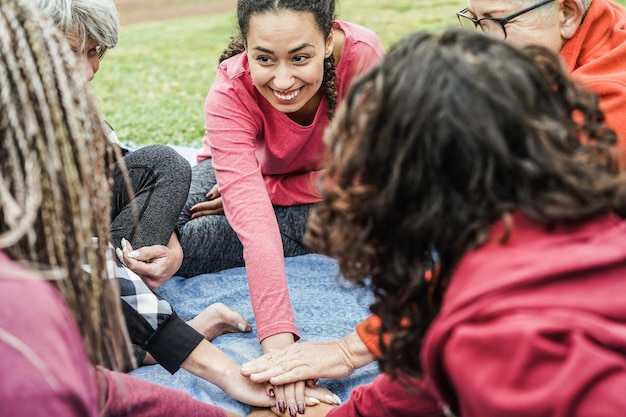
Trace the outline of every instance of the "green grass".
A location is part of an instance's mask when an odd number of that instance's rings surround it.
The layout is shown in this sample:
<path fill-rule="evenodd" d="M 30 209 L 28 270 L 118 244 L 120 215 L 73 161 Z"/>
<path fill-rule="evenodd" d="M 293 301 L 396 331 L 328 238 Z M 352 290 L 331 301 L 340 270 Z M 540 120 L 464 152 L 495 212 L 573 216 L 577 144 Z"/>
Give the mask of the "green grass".
<path fill-rule="evenodd" d="M 218 56 L 235 30 L 235 13 L 228 13 L 123 26 L 119 44 L 116 48 L 108 52 L 95 79 L 92 83 L 102 111 L 107 119 L 115 128 L 121 140 L 139 145 L 166 143 L 181 145 L 200 146 L 204 130 L 203 103 L 215 75 Z M 366 26 L 375 31 L 386 48 L 411 31 L 418 30 L 437 32 L 458 23 L 454 13 L 465 6 L 467 0 L 444 0 L 437 2 L 421 0 L 338 0 L 338 18 Z M 624 5 L 626 0 L 619 0 Z"/>

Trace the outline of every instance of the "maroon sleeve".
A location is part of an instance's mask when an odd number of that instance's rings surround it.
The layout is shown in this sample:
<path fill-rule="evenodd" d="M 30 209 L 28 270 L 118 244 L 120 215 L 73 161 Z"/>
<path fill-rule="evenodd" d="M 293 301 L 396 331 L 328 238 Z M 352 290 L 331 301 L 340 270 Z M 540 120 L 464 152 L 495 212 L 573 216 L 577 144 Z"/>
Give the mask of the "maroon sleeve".
<path fill-rule="evenodd" d="M 371 384 L 360 386 L 353 390 L 349 401 L 331 411 L 327 417 L 355 417 L 384 416 L 407 417 L 411 416 L 428 417 L 443 417 L 443 413 L 436 400 L 423 388 L 424 384 L 421 380 L 411 378 L 411 379 L 394 380 L 388 374 L 381 374 Z"/>
<path fill-rule="evenodd" d="M 182 391 L 172 389 L 139 379 L 126 374 L 114 372 L 103 368 L 97 368 L 98 374 L 98 381 L 102 391 L 105 395 L 102 415 L 109 417 L 151 417 L 174 416 L 199 417 L 226 417 L 225 411 L 215 406 L 199 401 Z"/>

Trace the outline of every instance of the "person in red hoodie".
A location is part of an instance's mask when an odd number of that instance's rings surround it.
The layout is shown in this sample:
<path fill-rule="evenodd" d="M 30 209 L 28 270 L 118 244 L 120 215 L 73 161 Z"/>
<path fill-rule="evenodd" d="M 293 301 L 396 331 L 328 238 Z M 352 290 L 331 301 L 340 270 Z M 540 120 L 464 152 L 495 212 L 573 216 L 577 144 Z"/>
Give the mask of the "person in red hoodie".
<path fill-rule="evenodd" d="M 354 82 L 327 136 L 331 157 L 320 179 L 323 202 L 310 219 L 305 240 L 317 251 L 337 258 L 344 278 L 370 286 L 377 298 L 371 309 L 381 322 L 375 324 L 382 374 L 372 384 L 356 388 L 349 401 L 334 409 L 326 405 L 307 407 L 306 415 L 353 416 L 487 416 L 491 417 L 588 416 L 622 416 L 626 406 L 626 306 L 618 296 L 626 289 L 626 220 L 626 176 L 614 159 L 615 132 L 604 123 L 598 97 L 571 79 L 557 54 L 542 46 L 518 47 L 471 31 L 452 29 L 438 36 L 419 32 L 405 37 L 374 69 Z M 294 348 L 271 353 L 243 366 L 243 373 L 256 381 L 282 382 L 299 378 L 336 377 L 355 363 L 320 370 L 315 363 L 332 363 L 330 343 L 317 350 L 326 353 L 323 359 L 311 359 L 317 344 L 298 344 L 305 357 L 293 356 Z M 334 345 L 337 358 L 364 357 L 361 339 L 352 335 Z"/>
<path fill-rule="evenodd" d="M 608 123 L 617 133 L 619 138 L 617 148 L 618 158 L 622 168 L 626 167 L 626 11 L 623 7 L 608 0 L 468 0 L 467 7 L 457 13 L 460 23 L 464 26 L 477 29 L 497 38 L 502 39 L 520 46 L 534 44 L 543 45 L 560 54 L 572 76 L 597 93 L 601 98 L 600 104 Z"/>

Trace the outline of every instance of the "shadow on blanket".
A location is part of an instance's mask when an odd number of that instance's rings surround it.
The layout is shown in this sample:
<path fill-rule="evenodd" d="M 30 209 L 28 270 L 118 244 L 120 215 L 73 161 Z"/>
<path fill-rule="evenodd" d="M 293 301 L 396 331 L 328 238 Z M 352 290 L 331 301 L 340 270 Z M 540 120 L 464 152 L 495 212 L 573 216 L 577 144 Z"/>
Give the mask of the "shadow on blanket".
<path fill-rule="evenodd" d="M 373 299 L 368 290 L 352 286 L 344 281 L 339 274 L 337 263 L 330 258 L 319 255 L 305 255 L 286 259 L 286 266 L 289 283 L 290 295 L 302 341 L 332 341 L 342 338 L 352 331 L 359 322 L 369 315 L 368 307 Z M 189 320 L 213 302 L 223 302 L 242 314 L 253 327 L 253 331 L 245 334 L 228 334 L 219 337 L 212 342 L 240 364 L 262 354 L 255 330 L 255 321 L 253 316 L 244 268 L 235 268 L 216 273 L 204 274 L 188 279 L 174 277 L 160 288 L 159 293 L 170 302 L 181 318 Z M 139 368 L 130 373 L 136 377 L 190 393 L 196 399 L 220 406 L 228 410 L 245 416 L 252 408 L 231 399 L 215 386 L 181 369 L 173 375 L 158 365 Z M 377 365 L 373 363 L 358 370 L 351 376 L 342 380 L 320 380 L 320 384 L 326 386 L 344 401 L 348 399 L 352 388 L 372 381 L 379 373 Z"/>

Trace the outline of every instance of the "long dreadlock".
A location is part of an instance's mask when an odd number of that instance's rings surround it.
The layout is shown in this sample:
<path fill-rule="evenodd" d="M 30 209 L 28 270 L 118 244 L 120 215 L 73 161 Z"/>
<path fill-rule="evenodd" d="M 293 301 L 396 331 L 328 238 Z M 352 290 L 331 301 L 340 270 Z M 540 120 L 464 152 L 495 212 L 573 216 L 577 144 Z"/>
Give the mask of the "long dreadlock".
<path fill-rule="evenodd" d="M 14 259 L 50 278 L 59 289 L 76 319 L 92 362 L 116 370 L 128 370 L 132 365 L 124 322 L 120 313 L 119 296 L 107 273 L 106 256 L 110 220 L 111 186 L 107 168 L 113 160 L 115 151 L 104 135 L 98 110 L 85 80 L 74 75 L 78 72 L 74 55 L 60 33 L 31 4 L 23 0 L 3 0 L 0 6 L 0 247 Z M 83 268 L 85 262 L 92 272 L 88 275 Z M 99 243 L 94 241 L 94 236 L 99 236 Z"/>

